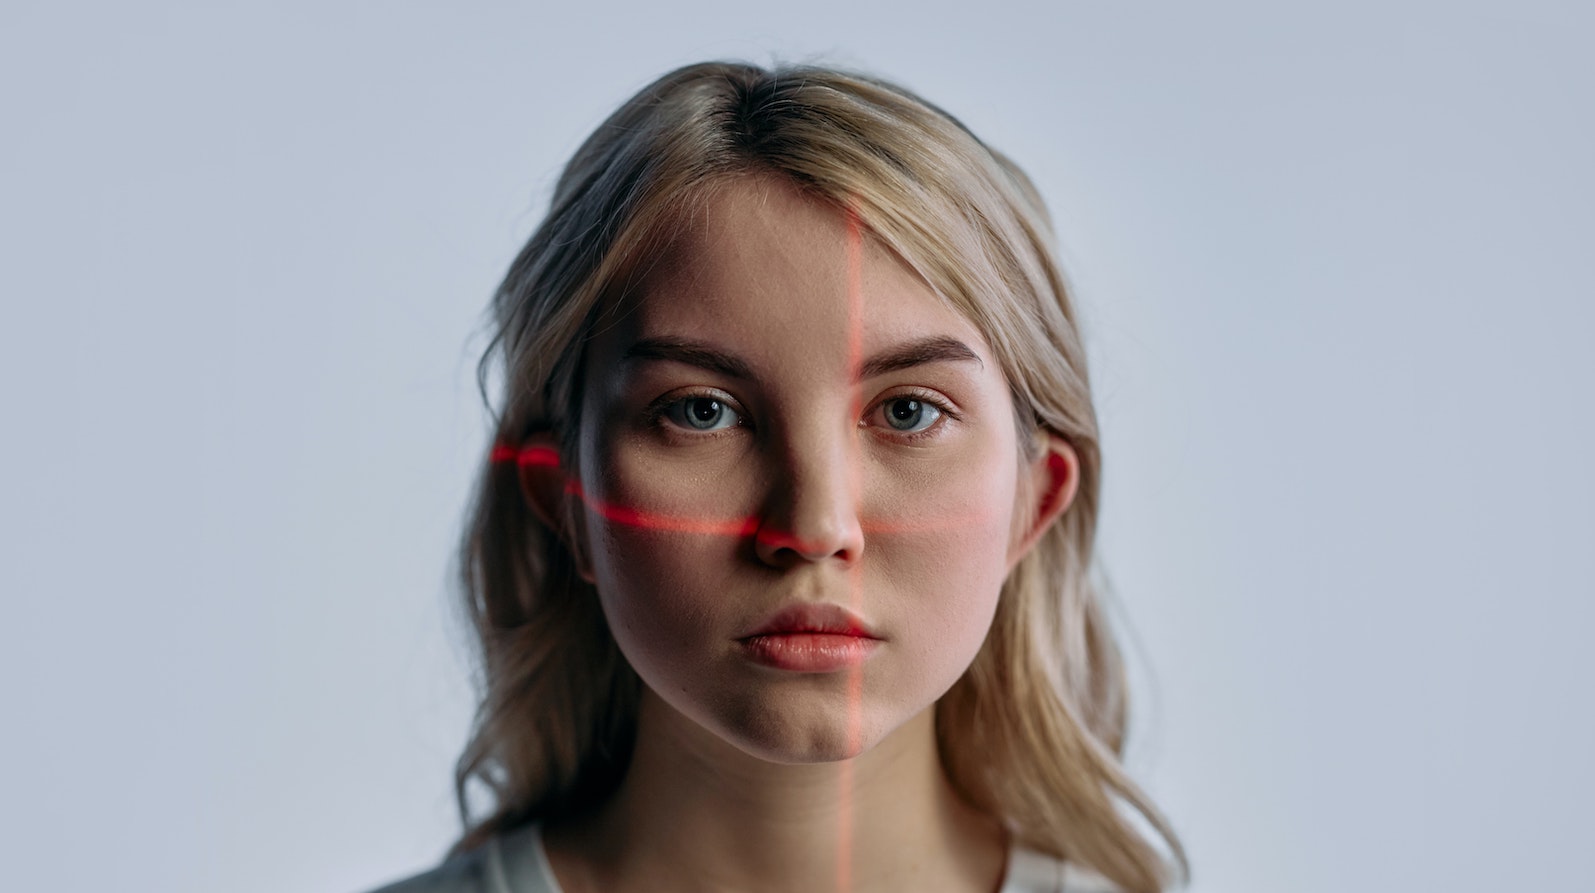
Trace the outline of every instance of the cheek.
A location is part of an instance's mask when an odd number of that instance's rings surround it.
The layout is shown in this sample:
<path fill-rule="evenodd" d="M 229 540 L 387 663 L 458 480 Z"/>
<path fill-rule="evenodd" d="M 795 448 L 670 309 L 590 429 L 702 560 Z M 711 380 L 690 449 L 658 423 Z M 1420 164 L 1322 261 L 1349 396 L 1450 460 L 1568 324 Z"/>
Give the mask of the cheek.
<path fill-rule="evenodd" d="M 694 481 L 661 469 L 635 466 L 623 457 L 602 467 L 601 484 L 588 497 L 586 518 L 598 593 L 618 645 L 640 674 L 652 682 L 682 685 L 729 632 L 725 592 L 731 591 L 737 566 L 737 523 L 725 481 Z"/>
<path fill-rule="evenodd" d="M 714 594 L 725 591 L 725 581 L 715 570 L 729 566 L 728 558 L 713 553 L 712 542 L 621 524 L 608 524 L 595 544 L 594 565 L 600 602 L 617 644 L 630 663 L 655 689 L 685 689 L 692 679 L 704 673 L 704 661 L 717 651 L 716 642 L 727 623 L 723 604 Z"/>
<path fill-rule="evenodd" d="M 1017 459 L 1002 462 L 1000 443 L 983 456 L 970 457 L 953 468 L 927 467 L 891 480 L 881 495 L 896 494 L 873 534 L 866 542 L 869 588 L 892 600 L 891 612 L 901 620 L 900 639 L 939 684 L 950 685 L 967 667 L 986 638 L 1005 576 L 1013 515 Z"/>
<path fill-rule="evenodd" d="M 997 520 L 973 520 L 944 528 L 877 535 L 870 572 L 879 578 L 879 591 L 892 593 L 900 603 L 912 633 L 928 642 L 979 644 L 991 619 L 1006 572 L 1007 517 Z"/>

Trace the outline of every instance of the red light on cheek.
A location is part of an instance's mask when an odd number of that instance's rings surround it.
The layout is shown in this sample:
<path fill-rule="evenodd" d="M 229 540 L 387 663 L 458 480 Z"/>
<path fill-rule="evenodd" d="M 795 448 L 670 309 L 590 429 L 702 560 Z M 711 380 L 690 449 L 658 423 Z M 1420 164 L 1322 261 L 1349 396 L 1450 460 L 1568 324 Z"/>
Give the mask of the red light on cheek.
<path fill-rule="evenodd" d="M 576 496 L 593 512 L 610 522 L 637 528 L 660 531 L 739 537 L 753 536 L 759 526 L 759 519 L 755 516 L 739 519 L 722 520 L 662 515 L 625 506 L 611 504 L 591 497 L 584 493 L 578 481 L 567 483 L 566 492 Z"/>
<path fill-rule="evenodd" d="M 585 493 L 579 481 L 570 479 L 565 485 L 565 492 L 578 498 L 593 512 L 611 522 L 639 528 L 668 531 L 745 537 L 753 535 L 758 528 L 758 517 L 723 520 L 668 516 L 620 505 L 615 505 L 592 497 Z M 512 445 L 500 443 L 494 445 L 490 453 L 490 461 L 497 463 L 513 461 L 520 467 L 560 468 L 561 463 L 557 450 L 547 446 L 516 447 Z"/>

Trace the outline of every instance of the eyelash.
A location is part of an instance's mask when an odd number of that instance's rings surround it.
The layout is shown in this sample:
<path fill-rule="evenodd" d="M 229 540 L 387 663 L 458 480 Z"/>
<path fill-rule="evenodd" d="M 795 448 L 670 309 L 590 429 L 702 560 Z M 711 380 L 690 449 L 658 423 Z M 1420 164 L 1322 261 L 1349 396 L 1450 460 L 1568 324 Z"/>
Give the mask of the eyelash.
<path fill-rule="evenodd" d="M 736 429 L 752 427 L 746 422 L 748 414 L 740 405 L 723 392 L 708 390 L 699 390 L 669 395 L 656 401 L 646 410 L 645 417 L 649 425 L 689 439 L 706 440 L 732 434 Z M 735 425 L 715 431 L 693 432 L 668 421 L 667 416 L 671 407 L 695 399 L 713 399 L 725 404 L 740 416 L 741 420 Z M 918 388 L 911 388 L 905 391 L 892 394 L 874 403 L 865 415 L 866 419 L 892 401 L 908 399 L 931 405 L 943 416 L 925 430 L 911 433 L 888 435 L 899 442 L 914 443 L 940 435 L 945 420 L 962 421 L 962 415 L 951 407 L 946 400 L 933 392 Z"/>

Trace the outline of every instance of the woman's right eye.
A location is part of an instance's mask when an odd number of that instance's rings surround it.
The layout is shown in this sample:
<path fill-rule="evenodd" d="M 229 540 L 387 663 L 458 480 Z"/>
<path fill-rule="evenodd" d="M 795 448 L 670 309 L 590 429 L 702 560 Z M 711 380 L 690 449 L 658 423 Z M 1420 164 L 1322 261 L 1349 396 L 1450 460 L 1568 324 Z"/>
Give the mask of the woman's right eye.
<path fill-rule="evenodd" d="M 740 415 L 719 398 L 703 395 L 686 397 L 675 401 L 667 406 L 664 413 L 673 423 L 688 430 L 708 432 L 726 429 L 738 425 L 741 421 Z"/>

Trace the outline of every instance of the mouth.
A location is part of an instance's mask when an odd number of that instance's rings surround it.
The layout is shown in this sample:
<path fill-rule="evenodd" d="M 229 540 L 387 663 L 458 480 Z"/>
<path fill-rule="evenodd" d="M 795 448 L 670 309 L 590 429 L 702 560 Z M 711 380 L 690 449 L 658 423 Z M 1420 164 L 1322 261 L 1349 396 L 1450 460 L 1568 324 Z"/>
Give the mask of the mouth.
<path fill-rule="evenodd" d="M 802 673 L 824 673 L 859 667 L 873 653 L 884 639 L 859 617 L 841 606 L 828 603 L 796 603 L 780 609 L 751 631 L 737 639 L 745 656 L 757 663 L 778 670 Z"/>
<path fill-rule="evenodd" d="M 812 603 L 796 603 L 785 606 L 766 618 L 762 623 L 738 637 L 741 642 L 757 637 L 801 635 L 806 634 L 848 637 L 879 641 L 882 637 L 858 616 L 844 607 L 830 603 L 816 602 Z"/>
<path fill-rule="evenodd" d="M 877 639 L 846 634 L 799 632 L 795 633 L 757 635 L 739 640 L 745 656 L 756 663 L 778 670 L 801 673 L 825 673 L 860 667 L 882 642 Z"/>

